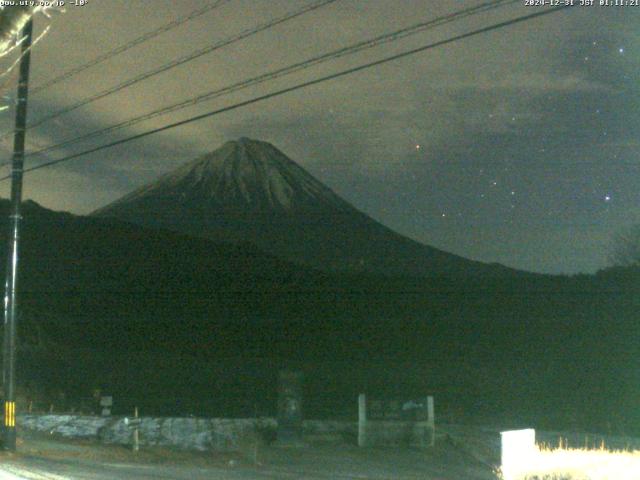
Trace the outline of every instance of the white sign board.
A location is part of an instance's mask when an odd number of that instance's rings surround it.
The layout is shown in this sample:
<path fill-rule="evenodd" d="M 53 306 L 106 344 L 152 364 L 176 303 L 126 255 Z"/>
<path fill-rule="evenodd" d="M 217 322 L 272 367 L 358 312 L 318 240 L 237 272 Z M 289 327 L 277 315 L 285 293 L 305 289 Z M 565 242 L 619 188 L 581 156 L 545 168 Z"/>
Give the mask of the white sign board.
<path fill-rule="evenodd" d="M 502 472 L 505 479 L 514 478 L 518 471 L 526 471 L 527 467 L 530 467 L 535 461 L 538 450 L 535 444 L 535 429 L 524 429 L 522 430 L 517 430 L 501 432 L 501 463 Z"/>

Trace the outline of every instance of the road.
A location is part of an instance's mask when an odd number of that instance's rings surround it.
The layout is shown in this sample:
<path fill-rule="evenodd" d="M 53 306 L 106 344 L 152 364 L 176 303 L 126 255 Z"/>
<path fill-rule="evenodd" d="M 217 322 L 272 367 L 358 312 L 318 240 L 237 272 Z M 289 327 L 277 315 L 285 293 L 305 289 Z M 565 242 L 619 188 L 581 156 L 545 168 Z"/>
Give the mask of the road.
<path fill-rule="evenodd" d="M 79 461 L 54 461 L 30 458 L 24 458 L 19 461 L 3 463 L 0 467 L 0 480 L 70 480 L 74 479 L 93 480 L 112 480 L 116 479 L 139 480 L 147 479 L 204 480 L 294 479 L 327 480 L 331 479 L 340 480 L 451 480 L 455 479 L 476 480 L 495 479 L 487 473 L 481 474 L 467 470 L 454 469 L 454 471 L 427 474 L 418 476 L 401 474 L 397 476 L 391 473 L 384 475 L 373 473 L 340 473 L 328 469 L 324 471 L 319 464 L 315 468 L 299 469 L 295 467 L 264 467 L 250 468 L 241 466 L 225 468 L 205 467 L 139 465 L 118 463 L 90 463 Z"/>
<path fill-rule="evenodd" d="M 358 480 L 496 480 L 492 468 L 462 451 L 455 444 L 445 441 L 427 451 L 404 448 L 359 448 L 354 445 L 319 444 L 296 448 L 289 448 L 262 446 L 259 452 L 245 452 L 225 453 L 180 451 L 156 447 L 148 447 L 135 454 L 123 446 L 105 445 L 90 441 L 74 441 L 51 437 L 44 434 L 32 434 L 20 439 L 17 453 L 0 452 L 0 480 L 113 480 L 117 479 L 136 480 L 151 479 L 200 480 L 261 480 L 265 479 Z"/>

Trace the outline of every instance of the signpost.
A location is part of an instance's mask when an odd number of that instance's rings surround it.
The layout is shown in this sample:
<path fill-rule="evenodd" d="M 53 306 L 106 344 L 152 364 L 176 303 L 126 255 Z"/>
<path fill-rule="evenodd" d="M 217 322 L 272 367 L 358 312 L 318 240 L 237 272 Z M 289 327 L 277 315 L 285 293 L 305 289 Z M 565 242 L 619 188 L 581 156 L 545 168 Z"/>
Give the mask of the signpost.
<path fill-rule="evenodd" d="M 288 446 L 294 446 L 302 444 L 302 424 L 303 420 L 302 407 L 302 384 L 303 376 L 301 372 L 285 371 L 281 371 L 279 375 L 278 401 L 277 418 L 278 423 L 277 436 L 277 440 L 278 444 Z"/>
<path fill-rule="evenodd" d="M 111 410 L 113 406 L 113 397 L 111 396 L 102 396 L 100 399 L 100 407 L 102 407 L 101 414 L 103 416 L 110 416 L 111 414 Z"/>

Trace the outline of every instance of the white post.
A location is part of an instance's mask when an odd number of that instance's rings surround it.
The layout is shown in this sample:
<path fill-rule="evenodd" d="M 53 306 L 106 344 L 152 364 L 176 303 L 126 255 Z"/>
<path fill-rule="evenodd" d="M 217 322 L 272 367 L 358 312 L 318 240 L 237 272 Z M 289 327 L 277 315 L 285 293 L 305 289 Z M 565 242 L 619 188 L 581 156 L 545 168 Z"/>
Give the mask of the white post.
<path fill-rule="evenodd" d="M 358 398 L 358 446 L 363 448 L 366 444 L 366 429 L 367 425 L 366 408 L 366 398 L 365 394 L 360 394 Z"/>
<path fill-rule="evenodd" d="M 136 424 L 133 431 L 133 451 L 138 453 L 139 449 L 139 431 L 138 426 L 136 422 Z M 139 417 L 138 412 L 138 407 L 135 407 L 134 414 L 134 418 L 137 423 Z"/>
<path fill-rule="evenodd" d="M 434 396 L 427 396 L 427 425 L 429 429 L 429 446 L 435 446 L 435 419 L 434 400 Z"/>

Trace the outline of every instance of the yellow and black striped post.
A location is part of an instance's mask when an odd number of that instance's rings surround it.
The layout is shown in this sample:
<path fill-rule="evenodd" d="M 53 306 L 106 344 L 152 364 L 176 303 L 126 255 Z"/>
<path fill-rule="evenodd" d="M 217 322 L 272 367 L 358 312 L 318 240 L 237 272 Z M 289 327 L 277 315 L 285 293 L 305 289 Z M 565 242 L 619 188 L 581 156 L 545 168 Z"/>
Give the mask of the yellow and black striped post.
<path fill-rule="evenodd" d="M 15 420 L 15 402 L 9 401 L 4 402 L 4 426 L 6 429 L 15 428 L 16 425 Z"/>

